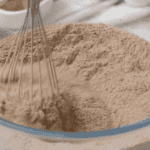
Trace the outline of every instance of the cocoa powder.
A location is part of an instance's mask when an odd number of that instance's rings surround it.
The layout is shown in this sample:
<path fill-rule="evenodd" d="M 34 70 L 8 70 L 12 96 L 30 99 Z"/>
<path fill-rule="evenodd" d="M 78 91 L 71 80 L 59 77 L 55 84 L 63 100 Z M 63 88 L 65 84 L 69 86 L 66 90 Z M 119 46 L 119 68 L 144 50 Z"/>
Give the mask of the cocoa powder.
<path fill-rule="evenodd" d="M 60 114 L 62 120 L 66 120 L 64 124 L 64 131 L 94 131 L 114 128 L 134 123 L 149 117 L 149 109 L 150 104 L 148 100 L 150 91 L 150 44 L 147 40 L 142 39 L 137 36 L 117 28 L 108 26 L 103 24 L 93 24 L 77 23 L 75 24 L 59 24 L 46 26 L 45 28 L 48 38 L 48 43 L 53 53 L 54 62 L 56 67 L 59 83 L 64 101 L 68 101 L 70 109 L 64 114 L 71 114 L 65 117 L 63 112 L 65 105 L 59 102 L 57 108 Z M 4 61 L 13 42 L 16 36 L 15 34 L 0 41 L 0 62 Z M 29 54 L 31 46 L 30 34 L 28 35 L 26 47 L 28 51 L 26 56 L 27 60 L 31 58 Z M 34 42 L 34 59 L 36 64 L 37 51 L 36 53 L 36 42 Z M 66 125 L 68 120 L 71 122 L 68 126 Z M 42 41 L 37 41 L 40 46 Z M 72 122 L 69 118 L 73 118 Z"/>
<path fill-rule="evenodd" d="M 28 6 L 27 5 L 28 0 L 6 0 L 6 4 L 5 2 L 1 7 L 0 5 L 0 9 L 2 9 L 8 11 L 19 11 L 27 9 Z M 42 1 L 44 0 L 39 0 Z"/>

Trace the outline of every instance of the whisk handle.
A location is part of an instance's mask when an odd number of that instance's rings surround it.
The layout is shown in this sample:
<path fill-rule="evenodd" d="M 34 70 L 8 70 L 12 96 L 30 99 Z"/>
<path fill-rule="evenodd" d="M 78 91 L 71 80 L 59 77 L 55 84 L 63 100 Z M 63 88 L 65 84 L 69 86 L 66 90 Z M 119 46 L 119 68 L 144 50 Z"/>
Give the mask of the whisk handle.
<path fill-rule="evenodd" d="M 35 11 L 35 9 L 39 8 L 40 0 L 28 0 L 28 8 L 30 8 Z"/>

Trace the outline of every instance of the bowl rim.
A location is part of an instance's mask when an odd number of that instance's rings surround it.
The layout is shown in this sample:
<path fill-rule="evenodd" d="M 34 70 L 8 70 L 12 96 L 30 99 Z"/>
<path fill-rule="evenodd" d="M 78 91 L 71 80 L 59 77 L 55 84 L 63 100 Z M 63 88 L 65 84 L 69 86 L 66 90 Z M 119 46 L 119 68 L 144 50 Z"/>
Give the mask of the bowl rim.
<path fill-rule="evenodd" d="M 0 124 L 6 127 L 19 131 L 24 132 L 24 133 L 32 135 L 34 137 L 48 140 L 55 141 L 71 141 L 71 142 L 75 141 L 75 142 L 83 140 L 88 140 L 100 138 L 105 137 L 112 136 L 125 133 L 132 132 L 136 130 L 138 130 L 145 127 L 150 125 L 150 117 L 147 117 L 149 118 L 143 120 L 139 122 L 138 122 L 128 125 L 117 128 L 115 128 L 107 130 L 91 132 L 72 132 L 74 133 L 68 132 L 64 132 L 48 131 L 42 129 L 38 129 L 27 127 L 10 122 L 1 118 L 0 119 Z"/>
<path fill-rule="evenodd" d="M 27 9 L 18 11 L 8 11 L 1 9 L 0 10 L 0 14 L 9 15 L 14 15 L 23 14 L 27 12 Z M 45 5 L 47 2 L 52 1 L 54 0 L 44 0 L 40 2 L 40 7 L 44 7 L 42 6 Z"/>

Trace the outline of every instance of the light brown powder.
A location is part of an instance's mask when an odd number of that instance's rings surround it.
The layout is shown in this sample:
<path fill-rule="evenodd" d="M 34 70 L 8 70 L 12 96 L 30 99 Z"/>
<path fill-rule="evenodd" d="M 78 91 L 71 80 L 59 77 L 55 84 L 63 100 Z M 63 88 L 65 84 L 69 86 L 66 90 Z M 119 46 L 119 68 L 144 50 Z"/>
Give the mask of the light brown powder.
<path fill-rule="evenodd" d="M 0 10 L 1 9 L 8 11 L 19 11 L 27 9 L 28 5 L 27 4 L 28 0 L 3 0 L 7 2 L 3 2 L 3 5 L 0 6 Z M 42 1 L 44 0 L 39 0 Z"/>
<path fill-rule="evenodd" d="M 73 116 L 73 128 L 71 124 L 67 129 L 66 124 L 63 130 L 67 131 L 71 129 L 73 131 L 92 131 L 108 129 L 130 124 L 149 117 L 149 106 L 150 73 L 150 43 L 132 34 L 117 28 L 108 26 L 103 24 L 90 24 L 78 23 L 74 24 L 50 25 L 45 28 L 47 34 L 50 47 L 53 51 L 53 55 L 56 68 L 59 79 L 59 84 L 63 94 L 64 100 L 69 101 L 71 109 L 69 111 L 73 110 L 72 116 L 63 116 L 63 105 L 57 106 L 58 111 L 61 113 L 61 120 L 62 118 L 66 119 Z M 0 41 L 0 62 L 4 61 L 8 53 L 8 51 L 16 35 L 14 35 L 3 39 L 5 40 Z M 28 36 L 27 51 L 31 46 L 30 36 Z M 37 54 L 35 49 L 34 54 L 34 60 L 36 61 Z M 26 55 L 26 60 L 30 59 L 30 55 Z M 36 46 L 36 43 L 34 43 L 34 50 Z M 42 44 L 40 40 L 38 44 Z M 76 80 L 80 78 L 80 81 Z"/>

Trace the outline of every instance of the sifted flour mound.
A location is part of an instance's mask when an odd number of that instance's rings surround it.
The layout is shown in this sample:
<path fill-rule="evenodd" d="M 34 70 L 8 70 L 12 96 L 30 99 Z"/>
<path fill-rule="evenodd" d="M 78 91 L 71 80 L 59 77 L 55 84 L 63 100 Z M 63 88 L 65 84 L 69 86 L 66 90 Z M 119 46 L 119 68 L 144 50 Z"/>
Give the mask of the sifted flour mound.
<path fill-rule="evenodd" d="M 59 84 L 62 91 L 62 95 L 63 99 L 69 102 L 69 116 L 64 116 L 64 106 L 60 100 L 56 106 L 58 110 L 61 121 L 65 119 L 65 123 L 62 123 L 62 130 L 67 131 L 92 131 L 108 129 L 127 125 L 149 117 L 149 112 L 150 104 L 148 100 L 150 96 L 150 56 L 150 43 L 134 35 L 120 29 L 102 24 L 90 24 L 79 23 L 75 24 L 61 24 L 46 26 L 45 29 L 47 34 L 50 47 L 53 51 L 53 56 L 59 80 Z M 0 62 L 3 62 L 8 54 L 11 44 L 17 35 L 13 35 L 4 39 L 5 40 L 0 41 Z M 30 36 L 27 37 L 27 45 L 28 49 L 30 52 L 31 45 Z M 34 54 L 34 60 L 37 61 L 37 54 L 35 49 Z M 26 55 L 26 60 L 30 59 L 29 52 Z M 36 46 L 36 43 L 34 43 L 34 50 Z M 26 75 L 24 80 L 28 80 Z M 38 42 L 41 46 L 41 41 Z M 76 80 L 80 78 L 80 81 Z"/>
<path fill-rule="evenodd" d="M 43 91 L 43 99 L 40 99 L 38 85 L 34 85 L 33 96 L 34 94 L 33 101 L 33 105 L 30 104 L 29 89 L 30 74 L 28 72 L 30 65 L 26 63 L 26 67 L 24 67 L 23 75 L 22 77 L 24 90 L 25 91 L 21 94 L 24 98 L 18 101 L 17 96 L 18 87 L 16 83 L 18 83 L 18 77 L 16 76 L 15 80 L 11 80 L 12 84 L 13 83 L 9 90 L 9 98 L 6 97 L 6 91 L 7 89 L 6 84 L 6 80 L 4 79 L 5 82 L 1 82 L 0 98 L 0 117 L 15 123 L 28 127 L 36 128 L 38 129 L 53 130 L 71 132 L 88 131 L 86 132 L 107 129 L 111 129 L 111 123 L 110 112 L 100 96 L 94 94 L 86 82 L 81 79 L 76 78 L 71 71 L 66 69 L 63 66 L 63 71 L 59 68 L 58 76 L 59 80 L 60 90 L 60 96 L 53 99 L 50 98 L 46 99 L 45 94 L 51 91 L 47 87 L 47 82 L 46 69 L 43 64 L 42 71 L 42 78 L 44 90 Z M 34 77 L 34 82 L 36 83 L 38 79 L 38 75 Z M 37 64 L 35 61 L 34 66 L 36 68 Z M 36 69 L 33 71 L 37 74 Z"/>

